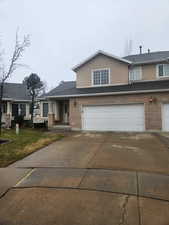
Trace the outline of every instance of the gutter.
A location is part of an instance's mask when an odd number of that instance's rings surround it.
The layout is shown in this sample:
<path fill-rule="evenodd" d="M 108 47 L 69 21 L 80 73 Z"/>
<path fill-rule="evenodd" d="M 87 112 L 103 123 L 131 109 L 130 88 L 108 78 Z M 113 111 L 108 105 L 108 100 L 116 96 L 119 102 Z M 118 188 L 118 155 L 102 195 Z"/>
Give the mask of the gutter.
<path fill-rule="evenodd" d="M 31 100 L 25 100 L 21 99 L 23 100 L 18 100 L 10 98 L 4 98 L 1 100 L 5 101 L 9 101 L 18 102 L 31 102 Z"/>
<path fill-rule="evenodd" d="M 147 93 L 163 92 L 169 92 L 169 89 L 158 89 L 154 90 L 144 90 L 134 91 L 130 91 L 110 92 L 98 93 L 88 94 L 82 94 L 66 95 L 61 95 L 51 96 L 47 96 L 45 99 L 54 98 L 64 98 L 79 97 L 83 97 L 98 96 L 114 95 L 134 94 Z M 43 99 L 45 98 L 41 99 L 43 100 Z"/>
<path fill-rule="evenodd" d="M 138 65 L 142 65 L 153 64 L 165 62 L 169 63 L 169 58 L 164 58 L 166 59 L 156 60 L 148 61 L 138 62 L 134 62 L 130 65 L 135 65 L 133 66 Z"/>

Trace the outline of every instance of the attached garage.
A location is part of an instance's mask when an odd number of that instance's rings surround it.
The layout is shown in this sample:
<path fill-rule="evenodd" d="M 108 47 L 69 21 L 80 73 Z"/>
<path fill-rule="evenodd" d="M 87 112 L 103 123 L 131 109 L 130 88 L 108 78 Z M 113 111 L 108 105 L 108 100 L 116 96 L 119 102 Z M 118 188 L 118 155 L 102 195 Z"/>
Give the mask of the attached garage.
<path fill-rule="evenodd" d="M 95 105 L 88 106 L 84 106 L 82 112 L 82 128 L 83 130 L 96 131 L 144 131 L 145 129 L 144 108 L 144 104 L 130 104 L 126 105 L 111 105 L 93 106 Z"/>
<path fill-rule="evenodd" d="M 162 129 L 165 131 L 169 131 L 169 104 L 163 104 L 162 109 Z"/>

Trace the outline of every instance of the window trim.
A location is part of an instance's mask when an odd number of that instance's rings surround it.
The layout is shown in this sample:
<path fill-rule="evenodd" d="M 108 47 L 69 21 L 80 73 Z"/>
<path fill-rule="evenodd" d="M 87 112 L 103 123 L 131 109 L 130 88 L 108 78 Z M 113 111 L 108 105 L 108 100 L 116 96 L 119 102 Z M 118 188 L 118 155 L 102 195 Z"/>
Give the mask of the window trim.
<path fill-rule="evenodd" d="M 110 83 L 110 72 L 111 72 L 110 68 L 100 68 L 96 69 L 92 69 L 91 72 L 91 82 L 92 86 L 97 87 L 102 86 L 106 86 L 110 85 L 111 81 Z M 94 81 L 94 72 L 98 71 L 102 71 L 103 70 L 108 70 L 108 83 L 106 84 L 96 84 L 95 86 Z"/>
<path fill-rule="evenodd" d="M 142 66 L 136 66 L 132 68 L 129 68 L 129 75 L 128 73 L 129 79 L 128 78 L 129 82 L 138 82 L 143 80 L 142 71 Z M 134 69 L 135 68 L 139 68 L 140 72 L 140 75 L 141 79 L 137 80 L 131 80 L 130 77 L 130 73 L 132 69 Z"/>
<path fill-rule="evenodd" d="M 157 64 L 156 67 L 156 77 L 159 79 L 168 78 L 169 77 L 169 73 L 167 76 L 162 75 L 164 76 L 159 76 L 159 66 L 163 65 L 161 66 L 168 65 L 169 67 L 169 64 L 165 63 L 167 64 L 161 63 L 163 64 Z"/>

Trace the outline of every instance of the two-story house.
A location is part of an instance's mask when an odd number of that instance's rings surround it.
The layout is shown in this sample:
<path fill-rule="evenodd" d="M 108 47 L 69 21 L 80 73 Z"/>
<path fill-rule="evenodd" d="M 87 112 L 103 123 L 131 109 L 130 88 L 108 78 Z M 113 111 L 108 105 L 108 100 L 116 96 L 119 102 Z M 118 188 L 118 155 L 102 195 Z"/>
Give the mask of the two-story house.
<path fill-rule="evenodd" d="M 100 51 L 97 52 L 73 68 L 73 70 L 76 74 L 76 81 L 63 82 L 44 96 L 41 103 L 41 116 L 48 119 L 48 126 L 52 127 L 58 124 L 68 124 L 73 130 L 106 131 L 134 131 L 157 130 L 169 131 L 169 51 L 154 52 L 135 55 L 130 55 L 122 58 Z"/>

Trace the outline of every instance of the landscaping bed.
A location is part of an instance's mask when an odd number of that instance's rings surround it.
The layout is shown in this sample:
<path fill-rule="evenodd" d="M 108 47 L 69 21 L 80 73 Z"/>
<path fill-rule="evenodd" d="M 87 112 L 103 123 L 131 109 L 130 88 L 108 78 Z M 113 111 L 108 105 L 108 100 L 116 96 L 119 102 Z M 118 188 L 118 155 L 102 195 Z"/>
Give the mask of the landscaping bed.
<path fill-rule="evenodd" d="M 59 134 L 47 132 L 43 130 L 29 129 L 22 129 L 20 130 L 20 134 L 18 135 L 15 134 L 15 130 L 11 129 L 13 130 L 4 130 L 1 135 L 0 138 L 2 140 L 8 140 L 8 143 L 0 144 L 0 167 L 5 167 L 14 162 L 21 159 L 30 154 L 45 146 L 46 146 L 55 141 L 59 140 L 64 136 L 61 134 Z"/>

